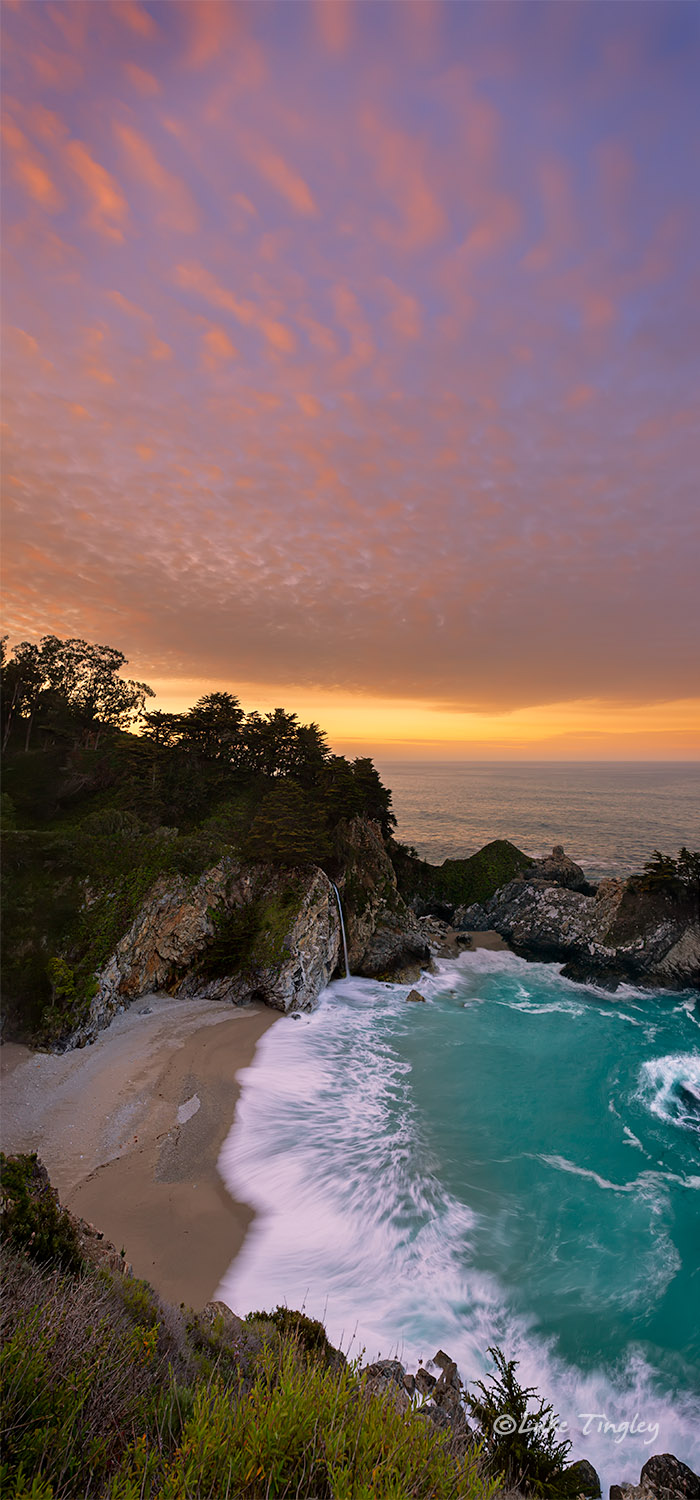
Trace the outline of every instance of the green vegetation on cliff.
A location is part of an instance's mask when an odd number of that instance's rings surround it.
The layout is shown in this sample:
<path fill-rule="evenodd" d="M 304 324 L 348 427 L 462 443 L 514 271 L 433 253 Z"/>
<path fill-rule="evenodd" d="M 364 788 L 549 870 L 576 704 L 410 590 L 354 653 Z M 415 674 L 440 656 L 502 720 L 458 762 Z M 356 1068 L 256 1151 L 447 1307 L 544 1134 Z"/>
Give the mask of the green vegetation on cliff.
<path fill-rule="evenodd" d="M 2 982 L 6 1025 L 15 1033 L 48 1045 L 59 1043 L 85 1020 L 96 986 L 96 977 L 129 927 L 158 876 L 178 875 L 193 881 L 227 853 L 282 869 L 318 863 L 335 872 L 342 824 L 357 815 L 378 821 L 386 837 L 393 825 L 390 797 L 370 759 L 333 756 L 321 729 L 280 708 L 269 714 L 245 713 L 233 694 L 210 693 L 182 715 L 145 711 L 150 688 L 121 678 L 125 657 L 111 648 L 49 636 L 37 645 L 22 642 L 2 664 L 4 926 L 2 952 Z M 278 913 L 269 900 L 217 932 L 208 960 L 212 976 L 228 961 L 275 957 L 279 948 Z"/>
<path fill-rule="evenodd" d="M 462 1418 L 450 1419 L 447 1407 L 410 1402 L 400 1376 L 376 1381 L 377 1364 L 364 1372 L 329 1343 L 323 1324 L 285 1306 L 240 1317 L 218 1302 L 198 1314 L 166 1305 L 148 1283 L 131 1276 L 121 1256 L 88 1226 L 62 1209 L 43 1166 L 31 1156 L 2 1159 L 0 1183 L 0 1336 L 0 1486 L 5 1500 L 225 1500 L 475 1500 L 495 1500 L 504 1482 L 519 1485 L 518 1493 L 561 1500 L 581 1492 L 580 1465 L 567 1464 L 569 1444 L 558 1440 L 552 1408 L 515 1380 L 515 1363 L 493 1348 L 496 1373 L 462 1396 L 480 1435 L 476 1441 Z"/>
<path fill-rule="evenodd" d="M 400 893 L 408 903 L 415 898 L 428 903 L 456 906 L 484 903 L 502 887 L 533 862 L 511 843 L 505 840 L 494 840 L 469 858 L 445 860 L 441 866 L 434 866 L 420 859 L 403 845 L 392 842 L 390 847 Z"/>
<path fill-rule="evenodd" d="M 5 1500 L 225 1500 L 292 1500 L 487 1500 L 494 1490 L 480 1455 L 414 1412 L 399 1411 L 395 1403 L 372 1392 L 357 1368 L 331 1347 L 321 1324 L 283 1307 L 240 1320 L 223 1308 L 198 1315 L 166 1306 L 148 1284 L 88 1261 L 69 1269 L 37 1263 L 36 1243 L 13 1235 L 3 1187 L 2 1354 L 0 1365 L 0 1484 Z M 26 1166 L 30 1188 L 36 1176 L 36 1160 L 19 1158 L 7 1190 L 11 1200 Z"/>

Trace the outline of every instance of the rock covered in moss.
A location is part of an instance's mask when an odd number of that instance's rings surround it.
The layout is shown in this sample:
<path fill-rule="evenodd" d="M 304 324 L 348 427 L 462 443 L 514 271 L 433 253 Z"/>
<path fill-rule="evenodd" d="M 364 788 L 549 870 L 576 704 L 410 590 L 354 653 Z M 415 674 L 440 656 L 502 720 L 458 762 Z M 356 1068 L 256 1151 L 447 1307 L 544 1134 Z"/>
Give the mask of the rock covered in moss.
<path fill-rule="evenodd" d="M 419 924 L 399 893 L 396 876 L 378 824 L 357 817 L 344 829 L 339 846 L 339 855 L 344 865 L 344 873 L 338 882 L 344 908 L 350 967 L 352 973 L 371 978 L 388 978 L 413 982 L 431 961 L 429 948 Z"/>
<path fill-rule="evenodd" d="M 222 972 L 212 973 L 212 955 L 205 952 L 201 965 L 193 970 L 178 986 L 178 992 L 239 1004 L 256 1000 L 283 1012 L 313 1009 L 321 990 L 328 984 L 337 965 L 340 946 L 340 926 L 336 900 L 329 879 L 321 869 L 275 872 L 257 895 L 257 908 L 252 910 L 248 945 L 234 948 L 227 963 L 224 941 L 217 965 Z M 235 918 L 232 924 L 235 936 L 237 929 Z"/>
<path fill-rule="evenodd" d="M 69 1047 L 92 1041 L 117 1012 L 142 995 L 163 989 L 185 995 L 201 995 L 239 1005 L 257 999 L 282 1011 L 311 1008 L 336 967 L 341 933 L 336 901 L 329 880 L 320 869 L 282 871 L 266 866 L 250 866 L 227 856 L 192 883 L 179 874 L 158 879 L 99 977 L 87 1021 L 70 1037 Z"/>
<path fill-rule="evenodd" d="M 582 1497 L 586 1500 L 600 1500 L 601 1494 L 601 1483 L 597 1472 L 588 1459 L 581 1459 L 567 1466 L 565 1472 L 568 1493 L 573 1496 Z"/>
<path fill-rule="evenodd" d="M 565 977 L 584 982 L 600 983 L 614 990 L 620 982 L 675 989 L 700 985 L 700 914 L 692 895 L 659 886 L 650 888 L 638 877 L 602 880 L 596 887 L 578 888 L 580 868 L 555 849 L 550 873 L 544 860 L 500 889 L 482 910 L 471 908 L 461 914 L 463 925 L 472 930 L 494 929 L 526 958 L 563 962 Z"/>

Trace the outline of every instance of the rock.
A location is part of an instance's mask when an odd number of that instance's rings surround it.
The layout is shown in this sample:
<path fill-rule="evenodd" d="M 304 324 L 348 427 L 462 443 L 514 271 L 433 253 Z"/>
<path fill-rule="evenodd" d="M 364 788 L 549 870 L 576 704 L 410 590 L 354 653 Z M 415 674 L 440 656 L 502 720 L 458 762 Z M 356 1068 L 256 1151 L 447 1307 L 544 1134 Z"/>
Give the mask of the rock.
<path fill-rule="evenodd" d="M 416 1371 L 415 1378 L 415 1386 L 419 1393 L 425 1397 L 429 1396 L 437 1383 L 437 1379 L 422 1366 Z"/>
<path fill-rule="evenodd" d="M 197 1314 L 197 1322 L 201 1325 L 210 1333 L 214 1333 L 224 1342 L 236 1346 L 245 1332 L 245 1322 L 237 1315 L 223 1302 L 215 1300 L 207 1303 L 201 1312 Z"/>
<path fill-rule="evenodd" d="M 257 892 L 257 899 L 264 909 L 270 907 L 276 926 L 282 915 L 282 928 L 275 933 L 265 925 L 245 964 L 217 978 L 205 981 L 195 972 L 187 976 L 176 989 L 178 993 L 203 996 L 237 1005 L 256 1000 L 282 1012 L 312 1010 L 335 969 L 340 949 L 340 929 L 336 898 L 328 878 L 321 869 L 277 873 Z M 285 910 L 284 903 L 291 882 L 297 894 Z"/>
<path fill-rule="evenodd" d="M 453 920 L 453 925 L 455 929 L 469 932 L 488 931 L 491 925 L 490 919 L 483 905 L 476 903 L 469 906 L 462 906 L 455 909 Z"/>
<path fill-rule="evenodd" d="M 679 989 L 700 986 L 700 918 L 692 899 L 675 896 L 664 889 L 646 890 L 638 879 L 601 881 L 593 894 L 570 888 L 541 876 L 542 862 L 539 876 L 526 872 L 499 890 L 485 908 L 485 925 L 501 934 L 522 957 L 564 963 L 563 976 L 583 982 L 592 982 L 614 989 L 623 981 L 643 986 Z"/>
<path fill-rule="evenodd" d="M 400 1413 L 407 1413 L 411 1408 L 411 1397 L 405 1383 L 406 1371 L 399 1361 L 386 1359 L 378 1361 L 366 1367 L 362 1372 L 366 1393 L 388 1400 Z"/>
<path fill-rule="evenodd" d="M 565 1471 L 567 1483 L 567 1492 L 573 1495 L 585 1497 L 585 1500 L 598 1500 L 602 1493 L 600 1479 L 592 1464 L 587 1459 L 581 1459 L 568 1466 Z"/>
<path fill-rule="evenodd" d="M 610 1486 L 609 1495 L 609 1500 L 654 1500 L 653 1492 L 644 1485 L 634 1485 L 630 1483 L 623 1483 L 619 1485 L 614 1484 Z"/>
<path fill-rule="evenodd" d="M 426 1003 L 424 996 L 415 989 L 412 989 L 406 997 L 406 1002 L 417 1002 Z"/>
<path fill-rule="evenodd" d="M 652 1455 L 643 1466 L 640 1477 L 640 1485 L 646 1484 L 651 1490 L 656 1500 L 700 1500 L 700 1477 L 684 1463 L 671 1454 Z"/>
<path fill-rule="evenodd" d="M 425 900 L 415 895 L 408 904 L 411 909 L 418 918 L 433 917 L 447 924 L 452 925 L 454 912 L 454 903 L 438 899 L 432 900 Z"/>
<path fill-rule="evenodd" d="M 551 855 L 534 861 L 531 867 L 523 871 L 521 877 L 524 881 L 542 880 L 548 885 L 554 885 L 592 895 L 596 889 L 587 880 L 581 867 L 566 855 L 562 846 L 558 845 L 553 848 Z"/>
<path fill-rule="evenodd" d="M 379 1360 L 364 1368 L 362 1373 L 371 1377 L 393 1380 L 399 1386 L 404 1384 L 406 1374 L 405 1367 L 397 1360 L 386 1359 Z"/>
<path fill-rule="evenodd" d="M 225 857 L 191 886 L 182 876 L 159 877 L 98 979 L 98 987 L 86 1022 L 68 1039 L 69 1048 L 87 1043 L 133 1000 L 159 989 L 190 996 L 200 995 L 238 1005 L 257 1000 L 283 1011 L 311 1009 L 335 970 L 340 946 L 340 927 L 336 899 L 327 875 L 318 868 L 282 871 L 270 866 L 247 866 L 232 857 Z M 213 946 L 246 911 L 254 915 L 247 951 L 242 955 L 234 943 L 228 964 L 224 953 L 214 966 L 210 961 Z"/>
<path fill-rule="evenodd" d="M 355 975 L 413 983 L 431 962 L 429 947 L 419 923 L 400 896 L 393 867 L 377 824 L 357 817 L 346 825 L 339 838 L 339 854 L 346 871 L 338 882 L 344 910 L 350 970 Z"/>

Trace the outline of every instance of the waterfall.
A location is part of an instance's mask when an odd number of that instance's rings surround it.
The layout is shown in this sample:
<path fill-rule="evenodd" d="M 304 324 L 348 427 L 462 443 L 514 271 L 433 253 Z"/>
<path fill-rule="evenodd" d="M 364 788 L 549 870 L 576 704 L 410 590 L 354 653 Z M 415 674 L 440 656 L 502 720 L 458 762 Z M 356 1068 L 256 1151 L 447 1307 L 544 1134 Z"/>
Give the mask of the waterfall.
<path fill-rule="evenodd" d="M 339 891 L 335 883 L 331 881 L 336 896 L 339 914 L 345 965 L 345 978 L 351 978 L 349 966 L 347 944 L 342 905 Z"/>

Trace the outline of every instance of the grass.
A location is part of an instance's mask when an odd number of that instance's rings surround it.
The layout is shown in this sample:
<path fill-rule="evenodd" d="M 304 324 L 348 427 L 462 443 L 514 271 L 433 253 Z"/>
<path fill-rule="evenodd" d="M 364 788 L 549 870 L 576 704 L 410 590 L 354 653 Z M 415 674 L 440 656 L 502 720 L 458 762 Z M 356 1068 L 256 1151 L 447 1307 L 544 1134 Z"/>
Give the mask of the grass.
<path fill-rule="evenodd" d="M 336 1353 L 331 1362 L 321 1341 L 316 1349 L 302 1314 L 252 1315 L 241 1343 L 225 1348 L 225 1336 L 203 1339 L 200 1320 L 165 1310 L 147 1285 L 88 1270 L 76 1275 L 41 1267 L 10 1251 L 3 1257 L 3 1350 L 0 1365 L 1 1489 L 6 1500 L 226 1500 L 422 1500 L 485 1500 L 495 1492 L 478 1452 L 458 1453 L 444 1434 L 416 1412 L 400 1413 L 390 1399 L 368 1392 L 362 1376 Z"/>
<path fill-rule="evenodd" d="M 546 1422 L 552 1408 L 518 1385 L 514 1363 L 492 1348 L 497 1372 L 463 1396 L 482 1434 L 480 1441 L 462 1424 L 436 1425 L 444 1410 L 411 1406 L 401 1384 L 377 1389 L 376 1380 L 333 1348 L 321 1323 L 285 1306 L 239 1318 L 218 1304 L 199 1315 L 167 1306 L 147 1282 L 82 1258 L 73 1218 L 62 1208 L 40 1162 L 30 1157 L 2 1158 L 0 1297 L 0 1488 L 4 1500 L 299 1500 L 495 1500 L 504 1479 L 537 1497 L 563 1497 L 578 1493 L 578 1473 L 566 1463 L 569 1442 L 559 1443 Z M 516 1417 L 516 1434 L 502 1436 L 498 1416 Z"/>

